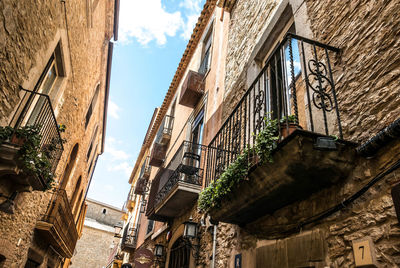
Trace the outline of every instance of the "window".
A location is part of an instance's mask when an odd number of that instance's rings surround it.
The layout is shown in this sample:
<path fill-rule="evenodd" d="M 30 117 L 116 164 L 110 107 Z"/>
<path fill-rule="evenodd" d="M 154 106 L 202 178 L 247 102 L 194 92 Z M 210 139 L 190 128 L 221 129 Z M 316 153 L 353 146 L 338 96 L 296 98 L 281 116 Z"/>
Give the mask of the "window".
<path fill-rule="evenodd" d="M 95 141 L 96 136 L 97 138 L 98 127 L 97 125 L 92 136 L 91 142 L 87 152 L 87 160 L 89 160 L 92 150 L 94 141 Z M 96 147 L 97 149 L 97 146 Z"/>
<path fill-rule="evenodd" d="M 96 105 L 99 93 L 100 88 L 100 84 L 98 84 L 95 91 L 85 117 L 85 129 L 86 129 L 90 121 L 91 116 Z"/>
<path fill-rule="evenodd" d="M 148 223 L 146 234 L 146 235 L 152 232 L 154 228 L 154 222 L 153 220 L 149 220 Z"/>
<path fill-rule="evenodd" d="M 69 179 L 77 158 L 79 148 L 79 144 L 75 144 L 70 154 L 69 161 L 65 168 L 63 177 L 62 179 L 60 188 L 63 189 L 65 189 L 68 183 Z"/>
<path fill-rule="evenodd" d="M 94 158 L 93 157 L 91 161 L 88 169 L 87 172 L 89 174 L 92 168 L 94 162 Z M 97 149 L 97 144 L 95 150 L 96 152 Z"/>
<path fill-rule="evenodd" d="M 209 69 L 210 65 L 210 61 L 211 57 L 210 58 L 211 53 L 212 39 L 213 25 L 211 25 L 203 41 L 202 55 L 201 60 L 200 66 L 198 72 L 202 74 L 206 74 Z"/>
<path fill-rule="evenodd" d="M 106 211 L 105 207 L 102 212 L 102 214 L 104 214 L 105 215 L 107 211 Z"/>
<path fill-rule="evenodd" d="M 61 47 L 59 42 L 56 47 L 37 82 L 35 86 L 34 91 L 48 96 L 53 103 L 57 103 L 59 87 L 58 80 L 65 75 L 61 53 Z M 46 101 L 45 98 L 36 95 L 32 101 L 31 107 L 27 112 L 26 121 L 24 123 L 28 125 L 32 125 L 36 122 L 42 111 Z"/>
<path fill-rule="evenodd" d="M 271 114 L 273 118 L 283 118 L 286 113 L 291 113 L 293 108 L 292 105 L 291 78 L 290 67 L 289 44 L 287 41 L 283 46 L 283 53 L 280 49 L 266 56 L 265 65 L 267 65 L 266 80 L 269 83 L 266 91 L 266 112 Z M 300 59 L 298 45 L 296 39 L 291 39 L 292 52 L 294 67 L 294 74 L 295 80 L 299 79 L 300 69 Z M 295 32 L 294 24 L 292 24 L 286 31 L 282 32 L 279 41 L 284 37 L 287 32 Z"/>
<path fill-rule="evenodd" d="M 197 116 L 192 124 L 191 137 L 191 142 L 197 144 L 201 144 L 202 140 L 203 128 L 204 122 L 203 124 L 204 114 L 204 110 L 201 110 Z"/>
<path fill-rule="evenodd" d="M 77 197 L 79 189 L 80 189 L 82 179 L 80 175 L 76 183 L 74 191 L 72 195 L 70 203 L 72 207 L 73 206 L 74 206 L 75 201 Z"/>

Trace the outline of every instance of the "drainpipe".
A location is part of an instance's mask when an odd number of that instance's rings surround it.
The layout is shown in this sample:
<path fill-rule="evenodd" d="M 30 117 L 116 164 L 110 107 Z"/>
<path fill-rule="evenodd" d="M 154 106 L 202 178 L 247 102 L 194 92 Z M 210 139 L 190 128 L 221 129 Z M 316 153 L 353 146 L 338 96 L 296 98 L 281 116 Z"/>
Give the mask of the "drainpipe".
<path fill-rule="evenodd" d="M 212 257 L 211 268 L 215 268 L 216 251 L 217 235 L 217 225 L 213 225 L 213 242 Z"/>

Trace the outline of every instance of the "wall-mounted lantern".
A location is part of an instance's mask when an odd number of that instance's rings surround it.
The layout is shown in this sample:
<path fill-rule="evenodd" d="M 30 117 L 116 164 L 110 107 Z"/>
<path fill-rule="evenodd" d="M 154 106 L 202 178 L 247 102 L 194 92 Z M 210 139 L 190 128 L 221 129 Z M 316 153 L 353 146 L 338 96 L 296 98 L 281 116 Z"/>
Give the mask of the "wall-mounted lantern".
<path fill-rule="evenodd" d="M 187 246 L 192 249 L 192 254 L 196 261 L 196 263 L 199 258 L 200 243 L 198 233 L 199 224 L 193 221 L 192 217 L 190 217 L 188 221 L 184 222 L 184 228 L 183 239 L 184 239 Z M 196 244 L 193 243 L 193 240 L 197 240 Z"/>
<path fill-rule="evenodd" d="M 198 228 L 198 223 L 194 222 L 192 218 L 193 217 L 190 217 L 189 221 L 184 222 L 184 231 L 183 238 L 188 239 L 192 239 L 197 238 Z"/>
<path fill-rule="evenodd" d="M 161 244 L 156 244 L 155 247 L 154 253 L 155 257 L 160 258 L 162 258 L 164 255 L 164 249 L 165 247 Z"/>

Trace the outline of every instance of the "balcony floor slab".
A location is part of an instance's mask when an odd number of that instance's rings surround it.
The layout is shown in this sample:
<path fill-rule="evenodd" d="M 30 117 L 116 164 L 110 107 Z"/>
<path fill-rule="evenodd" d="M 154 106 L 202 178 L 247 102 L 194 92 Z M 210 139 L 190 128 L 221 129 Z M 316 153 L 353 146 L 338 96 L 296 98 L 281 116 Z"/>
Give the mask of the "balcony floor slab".
<path fill-rule="evenodd" d="M 199 185 L 189 183 L 181 181 L 178 181 L 177 183 L 170 192 L 155 208 L 155 214 L 162 217 L 167 218 L 172 218 L 177 217 L 188 208 L 192 206 L 196 201 L 201 190 L 201 186 Z"/>
<path fill-rule="evenodd" d="M 255 166 L 250 171 L 247 179 L 242 181 L 226 198 L 222 203 L 220 208 L 211 209 L 210 214 L 213 221 L 217 221 L 236 224 L 243 226 L 256 220 L 296 201 L 305 199 L 314 193 L 329 186 L 337 183 L 347 177 L 350 172 L 353 168 L 356 155 L 355 148 L 357 144 L 341 140 L 336 141 L 337 150 L 333 151 L 323 151 L 315 149 L 314 145 L 317 137 L 323 136 L 307 131 L 297 130 L 280 143 L 273 153 L 273 162 Z"/>

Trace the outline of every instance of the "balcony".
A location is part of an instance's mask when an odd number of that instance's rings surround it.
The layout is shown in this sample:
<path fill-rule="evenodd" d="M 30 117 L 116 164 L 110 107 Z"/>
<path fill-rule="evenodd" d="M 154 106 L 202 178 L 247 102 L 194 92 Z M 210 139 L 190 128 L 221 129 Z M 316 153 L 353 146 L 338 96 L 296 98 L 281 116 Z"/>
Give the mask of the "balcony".
<path fill-rule="evenodd" d="M 156 135 L 155 141 L 160 144 L 163 145 L 168 145 L 169 142 L 171 138 L 173 128 L 174 118 L 174 117 L 167 115 L 166 115 L 163 120 L 159 129 Z"/>
<path fill-rule="evenodd" d="M 171 116 L 166 115 L 164 118 L 156 135 L 155 141 L 151 152 L 149 163 L 150 166 L 160 167 L 163 164 L 164 160 L 167 150 L 169 142 L 170 141 L 173 127 L 174 118 Z"/>
<path fill-rule="evenodd" d="M 134 190 L 135 189 L 131 188 L 129 193 L 128 196 L 126 203 L 126 207 L 128 211 L 132 211 L 135 206 L 135 195 Z"/>
<path fill-rule="evenodd" d="M 137 180 L 134 191 L 135 194 L 142 195 L 146 194 L 148 191 L 148 183 L 150 175 L 151 169 L 151 167 L 149 163 L 150 161 L 150 157 L 146 157 L 146 158 L 143 164 L 142 165 L 138 180 Z"/>
<path fill-rule="evenodd" d="M 200 100 L 204 93 L 204 89 L 205 85 L 203 80 L 204 76 L 204 74 L 190 70 L 189 71 L 184 81 L 182 86 L 181 93 L 179 101 L 179 104 L 192 108 L 194 108 Z"/>
<path fill-rule="evenodd" d="M 194 204 L 202 187 L 203 177 L 203 173 L 205 162 L 206 147 L 201 145 L 192 143 L 187 141 L 184 141 L 179 148 L 165 169 L 160 170 L 160 173 L 156 175 L 158 183 L 151 185 L 157 187 L 157 191 L 152 188 L 149 199 L 149 210 L 152 211 L 148 219 L 164 220 L 179 216 L 183 212 Z M 152 196 L 154 196 L 154 200 L 152 201 Z"/>
<path fill-rule="evenodd" d="M 63 145 L 58 126 L 49 96 L 28 90 L 23 89 L 26 93 L 19 105 L 10 126 L 16 131 L 20 130 L 26 127 L 36 127 L 39 133 L 40 141 L 37 147 L 41 160 L 48 162 L 50 167 L 47 172 L 54 174 L 63 151 Z M 32 168 L 27 167 L 21 159 L 21 151 L 26 143 L 26 139 L 17 138 L 15 133 L 7 140 L 0 144 L 0 175 L 8 177 L 13 183 L 13 189 L 17 191 L 34 190 L 43 190 L 48 189 L 50 178 L 41 173 L 32 171 Z"/>
<path fill-rule="evenodd" d="M 218 179 L 221 175 L 243 152 L 245 148 L 253 148 L 257 141 L 257 135 L 265 133 L 267 122 L 274 122 L 276 141 L 271 152 L 272 162 L 266 161 L 262 162 L 256 157 L 247 159 L 247 165 L 251 165 L 246 178 L 240 179 L 230 192 L 226 193 L 218 206 L 209 209 L 212 220 L 236 224 L 243 226 L 294 202 L 308 198 L 312 194 L 339 182 L 348 176 L 354 165 L 356 144 L 343 139 L 338 102 L 330 61 L 339 50 L 330 46 L 294 35 L 289 33 L 268 59 L 265 66 L 224 123 L 209 145 L 205 186 Z"/>
<path fill-rule="evenodd" d="M 121 243 L 121 250 L 129 253 L 133 253 L 131 252 L 136 249 L 137 239 L 137 228 L 129 228 L 128 229 L 129 225 L 127 225 L 124 230 Z"/>
<path fill-rule="evenodd" d="M 62 257 L 71 258 L 73 254 L 78 238 L 78 234 L 69 202 L 65 190 L 57 189 L 54 194 L 45 214 L 36 224 L 36 229 L 57 251 Z"/>

